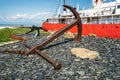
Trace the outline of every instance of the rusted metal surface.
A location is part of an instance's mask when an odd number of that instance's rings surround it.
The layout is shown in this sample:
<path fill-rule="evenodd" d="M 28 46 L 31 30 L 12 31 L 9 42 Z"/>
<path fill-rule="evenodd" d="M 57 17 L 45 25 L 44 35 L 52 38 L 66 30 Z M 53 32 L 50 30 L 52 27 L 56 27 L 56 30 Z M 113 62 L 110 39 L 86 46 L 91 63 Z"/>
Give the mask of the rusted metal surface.
<path fill-rule="evenodd" d="M 49 57 L 44 53 L 37 49 L 35 49 L 35 52 L 44 59 L 54 66 L 55 71 L 56 70 L 61 68 L 61 64 L 55 61 Z M 30 49 L 32 49 L 30 47 L 24 44 L 24 46 Z"/>
<path fill-rule="evenodd" d="M 75 8 L 71 8 L 73 7 L 66 5 L 62 5 L 65 7 L 71 10 L 75 17 L 75 21 L 74 21 L 70 24 L 62 29 L 53 34 L 53 35 L 46 40 L 40 44 L 31 48 L 30 47 L 30 51 L 29 49 L 25 54 L 29 54 L 35 52 L 36 52 L 43 58 L 53 65 L 55 69 L 60 69 L 61 68 L 61 64 L 60 64 L 56 62 L 52 59 L 51 59 L 40 51 L 40 49 L 41 49 L 48 44 L 58 37 L 63 34 L 74 26 L 77 25 L 78 27 L 78 34 L 76 38 L 74 39 L 79 42 L 81 37 L 82 29 L 82 25 L 81 20 L 78 13 L 77 14 L 76 10 L 73 9 Z M 28 47 L 27 44 L 26 46 Z"/>
<path fill-rule="evenodd" d="M 22 38 L 22 37 L 11 34 L 10 36 L 9 34 L 9 38 L 16 40 L 18 40 L 22 41 L 29 40 L 26 38 Z"/>
<path fill-rule="evenodd" d="M 24 50 L 16 50 L 18 51 L 12 50 L 6 50 L 2 51 L 0 50 L 1 53 L 7 52 L 10 53 L 23 54 L 25 54 L 26 51 Z"/>

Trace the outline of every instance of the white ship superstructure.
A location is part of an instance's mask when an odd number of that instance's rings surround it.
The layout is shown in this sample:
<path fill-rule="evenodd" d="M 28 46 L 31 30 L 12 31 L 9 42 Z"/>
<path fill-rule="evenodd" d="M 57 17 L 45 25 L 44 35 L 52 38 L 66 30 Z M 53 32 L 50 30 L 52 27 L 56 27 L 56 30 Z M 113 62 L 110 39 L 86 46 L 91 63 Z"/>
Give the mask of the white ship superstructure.
<path fill-rule="evenodd" d="M 109 2 L 105 3 L 104 0 L 92 0 L 92 8 L 78 11 L 78 13 L 79 13 L 82 20 L 82 23 L 85 24 L 120 24 L 120 0 L 117 0 L 113 2 Z M 70 14 L 66 9 L 62 15 L 62 17 L 70 18 L 70 19 L 69 21 L 65 21 L 68 22 L 73 20 L 71 18 L 73 17 L 72 14 Z"/>

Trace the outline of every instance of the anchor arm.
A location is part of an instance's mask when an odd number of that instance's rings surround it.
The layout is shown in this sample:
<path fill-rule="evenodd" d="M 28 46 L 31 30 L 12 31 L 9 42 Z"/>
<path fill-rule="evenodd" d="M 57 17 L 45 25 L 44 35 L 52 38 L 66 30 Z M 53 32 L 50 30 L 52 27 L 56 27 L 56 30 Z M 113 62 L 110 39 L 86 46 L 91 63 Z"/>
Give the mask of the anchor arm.
<path fill-rule="evenodd" d="M 42 48 L 52 41 L 56 38 L 63 34 L 63 33 L 67 31 L 71 28 L 76 25 L 78 25 L 78 35 L 76 39 L 78 42 L 81 36 L 82 28 L 82 23 L 78 13 L 73 9 L 75 8 L 71 8 L 73 7 L 66 5 L 62 5 L 65 7 L 71 10 L 72 14 L 73 13 L 75 17 L 75 21 L 70 24 L 66 27 L 63 28 L 50 37 L 46 40 L 41 43 L 40 45 L 36 46 L 35 46 L 26 52 L 26 54 L 32 53 L 35 49 L 41 49 Z"/>
<path fill-rule="evenodd" d="M 82 23 L 78 13 L 74 10 L 75 9 L 67 5 L 62 5 L 65 7 L 71 10 L 73 13 L 75 17 L 75 21 L 72 22 L 72 23 L 65 27 L 55 33 L 50 37 L 38 45 L 31 48 L 30 46 L 30 50 L 29 50 L 24 54 L 28 54 L 34 52 L 34 51 L 37 52 L 38 56 L 39 55 L 47 61 L 54 66 L 54 69 L 60 69 L 61 68 L 61 64 L 57 62 L 56 62 L 52 59 L 47 56 L 43 53 L 40 52 L 42 51 L 38 49 L 40 49 L 47 45 L 47 44 L 51 42 L 58 37 L 63 34 L 64 34 L 64 32 L 68 31 L 70 29 L 74 26 L 77 25 L 78 27 L 78 34 L 76 38 L 77 41 L 79 41 L 81 37 L 82 29 Z"/>

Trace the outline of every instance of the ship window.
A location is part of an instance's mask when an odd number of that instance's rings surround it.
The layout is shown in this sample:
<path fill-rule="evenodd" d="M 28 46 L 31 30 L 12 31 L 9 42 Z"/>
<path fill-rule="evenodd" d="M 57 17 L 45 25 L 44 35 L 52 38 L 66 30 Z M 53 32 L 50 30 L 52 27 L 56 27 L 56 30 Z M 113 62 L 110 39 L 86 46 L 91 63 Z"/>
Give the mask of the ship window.
<path fill-rule="evenodd" d="M 60 24 L 61 23 L 65 23 L 65 19 L 59 19 Z"/>
<path fill-rule="evenodd" d="M 85 16 L 85 13 L 83 13 L 83 16 Z"/>
<path fill-rule="evenodd" d="M 119 6 L 118 4 L 117 9 L 120 9 L 120 5 Z"/>
<path fill-rule="evenodd" d="M 48 20 L 47 18 L 46 22 L 50 21 Z"/>
<path fill-rule="evenodd" d="M 102 10 L 102 14 L 103 16 L 103 12 Z"/>

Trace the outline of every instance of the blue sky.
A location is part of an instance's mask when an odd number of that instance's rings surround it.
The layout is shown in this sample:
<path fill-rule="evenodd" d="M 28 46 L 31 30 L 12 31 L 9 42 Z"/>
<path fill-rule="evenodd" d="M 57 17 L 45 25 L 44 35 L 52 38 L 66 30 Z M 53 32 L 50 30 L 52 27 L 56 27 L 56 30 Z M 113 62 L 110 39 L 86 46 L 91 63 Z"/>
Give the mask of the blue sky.
<path fill-rule="evenodd" d="M 53 16 L 51 15 L 55 14 L 55 12 L 59 2 L 59 0 L 0 0 L 0 22 L 39 22 L 46 19 L 48 17 Z M 90 8 L 91 6 L 92 0 L 65 0 L 68 2 L 66 3 L 73 6 L 77 6 L 75 5 L 79 4 L 81 8 Z M 62 7 L 63 0 L 61 0 L 60 4 Z"/>

